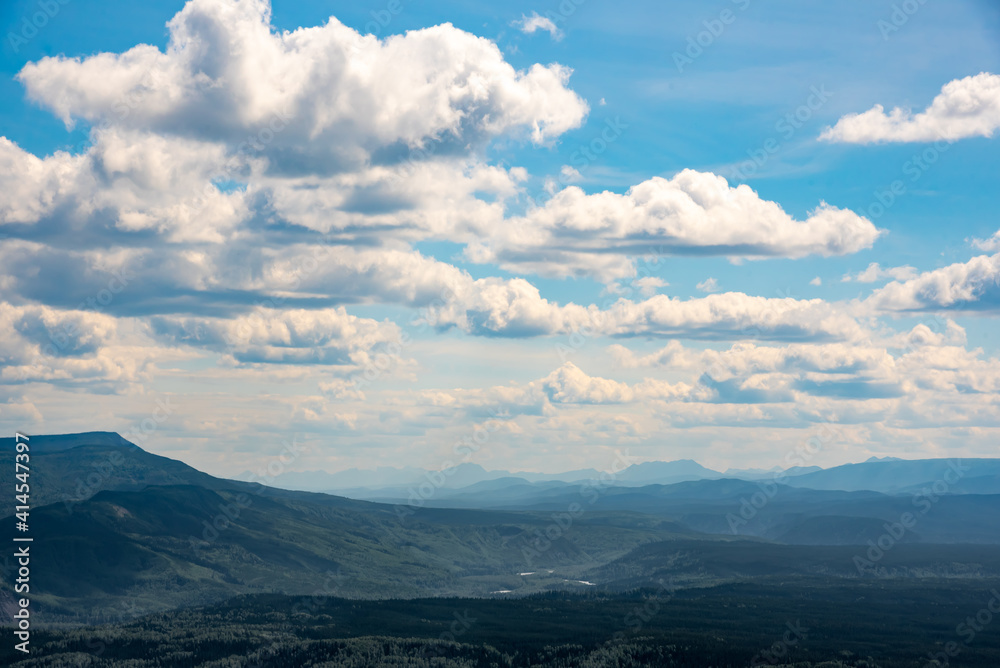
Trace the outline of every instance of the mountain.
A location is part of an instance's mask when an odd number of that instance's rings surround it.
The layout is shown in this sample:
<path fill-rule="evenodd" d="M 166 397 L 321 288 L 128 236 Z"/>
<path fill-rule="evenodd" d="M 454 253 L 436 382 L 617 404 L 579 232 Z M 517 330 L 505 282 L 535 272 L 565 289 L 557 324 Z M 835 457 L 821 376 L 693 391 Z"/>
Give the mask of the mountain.
<path fill-rule="evenodd" d="M 330 473 L 325 471 L 285 472 L 273 477 L 271 481 L 273 486 L 289 490 L 324 492 L 331 490 L 357 488 L 382 487 L 396 485 L 409 485 L 420 479 L 427 472 L 422 469 L 410 467 L 403 468 L 379 467 L 373 470 L 349 469 L 335 473 Z M 250 471 L 245 471 L 236 477 L 241 480 L 254 480 L 258 477 Z"/>
<path fill-rule="evenodd" d="M 952 493 L 1000 493 L 1000 459 L 951 460 L 947 459 L 905 460 L 892 457 L 873 457 L 864 462 L 823 469 L 816 466 L 781 469 L 729 469 L 724 473 L 709 469 L 692 460 L 656 461 L 634 464 L 611 476 L 591 468 L 554 474 L 487 470 L 477 464 L 465 463 L 442 472 L 420 469 L 383 467 L 370 471 L 352 469 L 334 474 L 318 471 L 303 473 L 285 473 L 275 477 L 274 484 L 280 488 L 338 493 L 354 498 L 377 499 L 407 498 L 411 490 L 429 481 L 438 489 L 460 489 L 484 481 L 516 478 L 531 484 L 549 482 L 580 483 L 599 480 L 618 486 L 636 486 L 729 478 L 753 481 L 777 481 L 790 486 L 822 490 L 860 491 L 867 490 L 890 494 L 909 493 L 944 478 L 952 461 L 961 461 L 959 481 L 953 487 Z M 249 471 L 241 478 L 248 479 Z"/>
<path fill-rule="evenodd" d="M 754 536 L 781 543 L 819 545 L 865 545 L 868 540 L 876 541 L 886 533 L 886 525 L 898 524 L 906 514 L 915 519 L 903 534 L 902 542 L 926 542 L 942 544 L 1000 544 L 1000 495 L 994 494 L 891 495 L 869 491 L 817 490 L 776 484 L 772 481 L 752 481 L 724 478 L 715 480 L 699 480 L 663 485 L 657 484 L 631 487 L 512 482 L 504 487 L 495 481 L 491 486 L 477 485 L 464 494 L 462 489 L 427 499 L 426 506 L 441 508 L 475 508 L 502 511 L 558 512 L 586 498 L 595 511 L 609 513 L 623 512 L 657 516 L 702 534 L 728 536 Z M 380 499 L 390 503 L 407 503 L 402 499 Z"/>
<path fill-rule="evenodd" d="M 72 449 L 81 445 L 117 447 L 118 446 L 135 446 L 115 432 L 104 432 L 98 431 L 80 433 L 53 435 L 41 435 L 29 436 L 25 442 L 29 444 L 31 453 L 48 453 Z M 0 437 L 0 452 L 13 451 L 20 440 L 13 437 Z"/>
<path fill-rule="evenodd" d="M 364 498 L 395 495 L 428 481 L 443 480 L 442 484 L 434 483 L 436 487 L 458 488 L 489 480 L 516 477 L 532 482 L 553 481 L 573 482 L 599 477 L 602 473 L 594 469 L 585 469 L 552 474 L 529 472 L 511 472 L 503 470 L 487 470 L 478 464 L 463 463 L 441 472 L 411 467 L 379 467 L 373 470 L 349 469 L 334 474 L 324 471 L 284 472 L 272 479 L 273 486 L 290 490 L 344 493 L 356 498 Z M 252 471 L 245 471 L 236 477 L 241 480 L 256 480 Z"/>
<path fill-rule="evenodd" d="M 791 476 L 781 482 L 791 486 L 815 489 L 848 491 L 869 490 L 890 494 L 907 492 L 919 487 L 936 485 L 950 493 L 964 493 L 965 482 L 975 478 L 1000 476 L 1000 459 L 962 459 L 882 460 L 849 464 L 795 476 Z M 980 484 L 977 488 L 978 492 L 1000 493 L 1000 486 L 983 488 Z"/>
<path fill-rule="evenodd" d="M 113 432 L 91 432 L 86 433 L 49 436 L 32 436 L 29 442 L 31 494 L 32 507 L 62 502 L 68 509 L 102 491 L 137 491 L 152 485 L 195 485 L 210 489 L 231 488 L 254 492 L 260 485 L 218 479 L 181 462 L 147 452 Z M 0 466 L 0 487 L 13 490 L 15 470 L 13 466 Z M 0 442 L 0 452 L 13 451 L 14 438 L 2 438 Z M 13 505 L 5 504 L 0 507 L 0 516 L 10 516 L 14 511 Z"/>
<path fill-rule="evenodd" d="M 288 472 L 276 476 L 272 481 L 273 486 L 290 490 L 319 491 L 368 500 L 406 498 L 415 489 L 428 481 L 437 489 L 460 489 L 482 482 L 516 478 L 528 483 L 546 483 L 550 482 L 579 483 L 594 480 L 609 481 L 609 473 L 590 468 L 558 473 L 514 472 L 503 470 L 488 470 L 476 464 L 464 463 L 441 471 L 434 471 L 410 467 L 406 468 L 380 467 L 373 470 L 350 469 L 336 473 L 322 471 Z M 678 460 L 669 462 L 655 461 L 631 465 L 610 477 L 611 484 L 629 486 L 652 484 L 668 484 L 686 481 L 718 479 L 724 477 L 752 480 L 771 479 L 781 473 L 781 469 L 728 469 L 725 474 L 704 467 L 692 460 Z M 820 467 L 795 467 L 784 472 L 788 476 L 820 471 Z M 255 479 L 251 471 L 245 471 L 237 479 L 248 480 Z"/>
<path fill-rule="evenodd" d="M 912 577 L 992 573 L 993 548 L 1000 543 L 1000 495 L 972 493 L 992 489 L 1000 463 L 994 460 L 876 461 L 788 477 L 799 486 L 725 478 L 690 461 L 642 463 L 622 472 L 627 481 L 534 481 L 518 475 L 479 480 L 463 487 L 435 489 L 427 498 L 390 498 L 378 503 L 217 478 L 177 461 L 149 453 L 115 434 L 97 432 L 31 439 L 32 505 L 30 516 L 33 573 L 45 573 L 33 595 L 33 610 L 51 622 L 117 621 L 144 612 L 209 603 L 240 594 L 269 592 L 302 595 L 334 591 L 343 597 L 489 596 L 497 592 L 524 594 L 589 587 L 645 586 L 672 569 L 694 586 L 751 577 L 811 574 L 858 578 L 843 562 L 824 567 L 825 560 L 861 553 L 890 534 L 895 576 Z M 863 490 L 865 485 L 899 488 L 914 481 L 944 479 L 945 464 L 963 475 L 952 488 L 929 496 L 918 488 L 899 495 Z M 9 553 L 0 557 L 0 619 L 15 609 L 10 575 L 15 566 Z M 818 484 L 860 485 L 858 492 L 803 487 L 808 478 Z M 664 484 L 640 484 L 644 480 L 699 475 L 717 477 Z M 0 540 L 16 535 L 15 516 L 0 518 Z M 471 464 L 455 472 L 461 482 L 483 475 L 484 470 Z M 13 488 L 13 467 L 0 467 L 0 484 Z M 754 556 L 755 565 L 738 566 L 741 551 Z M 3 439 L 0 448 L 10 452 L 13 439 Z M 921 553 L 916 547 L 932 545 L 939 549 Z M 786 561 L 798 554 L 809 562 Z"/>
<path fill-rule="evenodd" d="M 722 474 L 706 468 L 691 460 L 679 460 L 670 462 L 648 462 L 632 465 L 625 469 L 617 476 L 617 480 L 624 484 L 634 484 L 656 483 L 665 484 L 684 481 L 721 478 Z"/>
<path fill-rule="evenodd" d="M 118 620 L 122 603 L 146 612 L 221 600 L 237 594 L 269 591 L 303 595 L 323 591 L 334 576 L 340 596 L 376 598 L 436 595 L 487 595 L 492 591 L 517 588 L 525 593 L 572 586 L 581 570 L 617 557 L 645 542 L 696 534 L 653 517 L 585 512 L 569 514 L 488 512 L 376 504 L 323 494 L 276 489 L 252 483 L 216 478 L 177 461 L 149 453 L 115 435 L 96 433 L 57 439 L 32 437 L 32 508 L 30 514 L 33 572 L 45 574 L 43 587 L 33 594 L 33 609 L 50 621 Z M 0 612 L 12 609 L 11 577 L 0 580 Z M 16 536 L 15 516 L 0 518 L 0 538 Z M 551 572 L 524 583 L 518 573 L 543 568 Z M 7 575 L 16 566 L 6 554 L 0 565 Z M 12 475 L 13 467 L 2 467 L 4 475 Z"/>
<path fill-rule="evenodd" d="M 783 471 L 778 466 L 769 470 L 759 469 L 727 469 L 723 475 L 728 478 L 736 478 L 746 480 L 763 480 L 780 478 L 783 473 L 785 476 L 800 475 L 822 470 L 819 466 L 814 466 L 810 467 L 792 467 Z"/>

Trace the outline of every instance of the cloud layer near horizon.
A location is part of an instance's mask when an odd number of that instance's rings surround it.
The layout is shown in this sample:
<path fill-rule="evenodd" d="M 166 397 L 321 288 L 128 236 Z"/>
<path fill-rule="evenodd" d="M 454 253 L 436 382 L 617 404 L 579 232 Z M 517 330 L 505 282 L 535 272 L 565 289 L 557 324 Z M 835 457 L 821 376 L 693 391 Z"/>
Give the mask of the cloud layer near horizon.
<path fill-rule="evenodd" d="M 875 264 L 844 279 L 882 286 L 852 301 L 763 294 L 703 276 L 700 296 L 672 294 L 671 282 L 644 270 L 667 271 L 675 259 L 723 258 L 755 268 L 771 262 L 849 256 L 876 248 L 885 232 L 863 215 L 820 199 L 795 215 L 750 187 L 695 168 L 640 179 L 620 191 L 574 185 L 552 189 L 544 203 L 532 206 L 530 183 L 546 176 L 490 156 L 497 142 L 541 152 L 587 122 L 590 104 L 572 88 L 572 70 L 559 62 L 514 68 L 496 43 L 446 24 L 383 38 L 361 34 L 332 17 L 323 25 L 278 32 L 264 0 L 191 0 L 170 22 L 167 49 L 140 44 L 121 53 L 50 57 L 26 65 L 18 75 L 28 97 L 67 124 L 88 127 L 89 142 L 78 151 L 36 155 L 0 136 L 0 316 L 0 421 L 50 430 L 86 429 L 134 423 L 157 397 L 170 396 L 180 408 L 170 432 L 211 451 L 213 441 L 245 444 L 261 434 L 300 431 L 330 448 L 325 461 L 358 461 L 382 451 L 432 467 L 442 448 L 504 407 L 513 415 L 495 435 L 498 460 L 537 448 L 539 466 L 580 448 L 655 447 L 665 433 L 711 447 L 733 429 L 754 427 L 759 448 L 787 442 L 825 422 L 843 425 L 845 447 L 894 439 L 933 452 L 942 426 L 984 431 L 1000 427 L 1000 361 L 968 345 L 957 314 L 997 312 L 998 256 L 984 255 L 928 271 Z M 874 111 L 841 120 L 825 137 L 836 141 L 922 141 L 921 137 L 990 135 L 993 74 L 950 83 L 925 114 Z M 555 283 L 596 285 L 569 298 Z M 995 238 L 975 242 L 984 252 L 995 252 Z M 895 318 L 915 315 L 925 323 L 897 325 Z M 449 258 L 433 244 L 457 248 Z M 536 22 L 521 29 L 555 31 Z"/>

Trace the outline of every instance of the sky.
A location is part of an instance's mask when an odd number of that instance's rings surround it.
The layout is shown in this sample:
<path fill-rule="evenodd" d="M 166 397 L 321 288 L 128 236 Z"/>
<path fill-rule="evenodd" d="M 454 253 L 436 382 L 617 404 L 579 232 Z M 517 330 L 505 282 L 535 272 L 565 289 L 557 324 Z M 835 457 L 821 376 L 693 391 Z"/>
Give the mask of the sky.
<path fill-rule="evenodd" d="M 584 0 L 509 3 L 234 0 L 149 1 L 12 0 L 0 12 L 0 429 L 34 434 L 116 430 L 148 450 L 216 474 L 413 466 L 436 470 L 464 462 L 513 471 L 609 470 L 624 452 L 635 461 L 693 459 L 716 470 L 838 464 L 875 457 L 995 456 L 1000 434 L 1000 187 L 1000 6 L 987 0 L 846 0 L 837 4 L 742 0 L 612 3 Z"/>

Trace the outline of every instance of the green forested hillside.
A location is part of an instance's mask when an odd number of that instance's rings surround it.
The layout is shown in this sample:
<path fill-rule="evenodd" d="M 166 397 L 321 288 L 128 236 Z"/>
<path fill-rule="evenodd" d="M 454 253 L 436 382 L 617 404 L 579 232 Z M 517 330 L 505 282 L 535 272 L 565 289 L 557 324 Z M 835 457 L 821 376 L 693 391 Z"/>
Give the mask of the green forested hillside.
<path fill-rule="evenodd" d="M 171 667 L 426 666 L 568 667 L 661 666 L 680 668 L 745 668 L 752 665 L 803 668 L 910 668 L 927 665 L 928 657 L 952 641 L 961 648 L 952 665 L 992 668 L 1000 664 L 1000 637 L 988 627 L 972 636 L 956 633 L 956 626 L 987 606 L 1000 580 L 915 582 L 911 580 L 843 582 L 799 577 L 676 591 L 664 586 L 608 597 L 603 595 L 575 596 L 558 593 L 500 600 L 440 598 L 435 599 L 363 601 L 327 597 L 245 596 L 214 606 L 149 616 L 129 623 L 71 630 L 53 630 L 37 634 L 35 650 L 45 658 L 18 662 L 10 647 L 0 647 L 0 661 L 19 666 Z"/>
<path fill-rule="evenodd" d="M 44 619 L 90 621 L 116 619 L 121 613 L 120 599 L 128 599 L 130 610 L 152 611 L 214 601 L 245 592 L 311 593 L 322 589 L 337 574 L 339 595 L 376 598 L 439 595 L 489 595 L 492 591 L 514 588 L 528 592 L 555 586 L 581 587 L 566 580 L 589 568 L 621 556 L 641 544 L 675 535 L 658 520 L 625 514 L 583 516 L 543 550 L 532 550 L 526 558 L 525 547 L 553 524 L 550 515 L 535 513 L 484 513 L 476 511 L 430 510 L 401 518 L 392 507 L 351 501 L 323 495 L 259 495 L 236 490 L 213 490 L 191 485 L 153 486 L 135 492 L 105 491 L 70 507 L 60 502 L 32 511 L 33 567 L 46 578 L 35 592 L 34 604 Z M 525 581 L 518 573 L 540 569 L 559 569 Z M 4 537 L 13 534 L 14 517 L 2 519 Z M 10 582 L 5 580 L 0 591 L 10 597 Z"/>

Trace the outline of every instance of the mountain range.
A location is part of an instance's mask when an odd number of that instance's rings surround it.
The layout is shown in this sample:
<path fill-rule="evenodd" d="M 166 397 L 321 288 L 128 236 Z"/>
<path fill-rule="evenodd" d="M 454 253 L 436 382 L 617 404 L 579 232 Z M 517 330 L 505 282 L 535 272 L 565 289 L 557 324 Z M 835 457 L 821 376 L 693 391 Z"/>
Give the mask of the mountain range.
<path fill-rule="evenodd" d="M 330 594 L 351 598 L 520 595 L 559 590 L 623 591 L 652 584 L 666 572 L 686 587 L 763 577 L 808 574 L 842 578 L 1000 575 L 1000 460 L 963 460 L 878 461 L 750 479 L 722 476 L 691 461 L 638 463 L 613 476 L 588 471 L 545 477 L 510 474 L 476 480 L 476 468 L 465 478 L 450 476 L 453 486 L 431 487 L 429 495 L 411 497 L 406 487 L 368 490 L 379 502 L 214 477 L 175 460 L 152 454 L 111 432 L 31 437 L 32 569 L 41 576 L 33 601 L 39 616 L 52 622 L 118 621 L 146 613 L 220 601 L 241 593 Z M 9 576 L 0 583 L 0 618 L 14 610 Z M 5 536 L 16 534 L 12 503 L 0 508 Z M 14 466 L 0 467 L 0 485 L 13 489 Z M 0 439 L 0 453 L 13 453 L 13 439 Z M 15 566 L 7 555 L 0 566 L 7 576 Z M 870 552 L 870 545 L 882 545 L 880 556 Z"/>
<path fill-rule="evenodd" d="M 382 467 L 372 470 L 351 469 L 335 473 L 322 471 L 286 472 L 267 480 L 273 486 L 290 490 L 323 492 L 361 499 L 388 501 L 405 500 L 422 486 L 429 484 L 436 490 L 435 497 L 442 498 L 517 485 L 547 487 L 557 483 L 583 484 L 592 481 L 623 487 L 636 487 L 653 484 L 663 485 L 702 480 L 736 479 L 748 481 L 770 481 L 789 486 L 823 490 L 860 491 L 864 490 L 892 494 L 917 491 L 942 479 L 957 461 L 962 485 L 952 485 L 951 493 L 1000 493 L 1000 459 L 939 459 L 909 460 L 873 457 L 865 462 L 848 464 L 825 469 L 816 466 L 804 467 L 715 471 L 692 460 L 654 461 L 633 464 L 616 473 L 585 469 L 552 474 L 501 470 L 488 470 L 477 464 L 465 463 L 439 471 L 408 467 L 404 468 Z M 255 480 L 255 475 L 245 470 L 236 479 Z"/>

